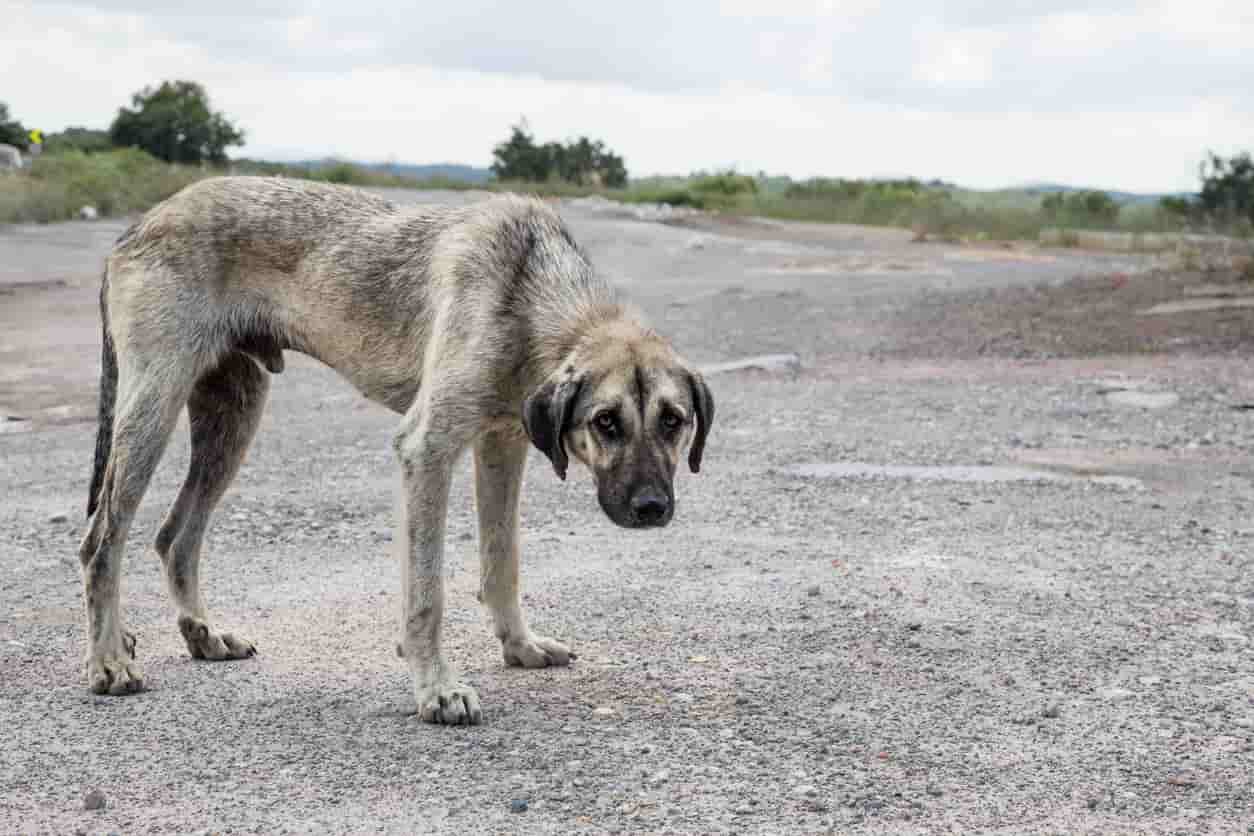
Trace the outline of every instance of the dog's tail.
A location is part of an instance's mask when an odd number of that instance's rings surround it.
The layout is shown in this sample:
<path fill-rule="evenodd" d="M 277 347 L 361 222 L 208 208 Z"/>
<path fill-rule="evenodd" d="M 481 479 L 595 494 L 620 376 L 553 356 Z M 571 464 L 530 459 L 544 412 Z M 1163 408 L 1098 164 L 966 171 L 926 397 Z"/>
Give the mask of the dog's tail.
<path fill-rule="evenodd" d="M 107 297 L 109 281 L 107 266 L 102 278 L 100 301 L 102 328 L 102 347 L 98 418 L 94 465 L 87 508 L 87 514 L 89 518 L 95 513 L 98 503 L 112 444 L 114 410 L 117 393 L 118 371 L 116 354 L 109 323 Z"/>

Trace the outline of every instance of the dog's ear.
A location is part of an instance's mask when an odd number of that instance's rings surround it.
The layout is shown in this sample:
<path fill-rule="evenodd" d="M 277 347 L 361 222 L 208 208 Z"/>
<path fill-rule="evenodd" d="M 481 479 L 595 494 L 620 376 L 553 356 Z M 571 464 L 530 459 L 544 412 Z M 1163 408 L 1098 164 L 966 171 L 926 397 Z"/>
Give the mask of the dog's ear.
<path fill-rule="evenodd" d="M 572 412 L 582 385 L 582 378 L 548 381 L 525 400 L 523 408 L 523 421 L 525 429 L 532 443 L 550 459 L 559 478 L 565 481 L 568 464 L 568 457 L 563 440 L 563 434 L 568 428 Z"/>
<path fill-rule="evenodd" d="M 696 433 L 689 452 L 689 467 L 694 474 L 699 472 L 706 440 L 714 417 L 715 410 L 713 397 L 700 372 L 689 371 L 687 376 L 697 421 Z"/>

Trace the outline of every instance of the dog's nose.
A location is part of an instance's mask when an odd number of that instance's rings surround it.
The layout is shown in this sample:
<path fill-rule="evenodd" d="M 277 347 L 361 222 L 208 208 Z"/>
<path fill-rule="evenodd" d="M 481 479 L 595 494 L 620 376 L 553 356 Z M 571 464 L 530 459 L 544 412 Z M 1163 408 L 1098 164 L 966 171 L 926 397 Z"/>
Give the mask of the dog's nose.
<path fill-rule="evenodd" d="M 665 496 L 652 491 L 644 491 L 632 498 L 631 506 L 634 515 L 639 522 L 646 525 L 652 525 L 662 522 L 666 517 L 669 510 L 669 502 Z"/>

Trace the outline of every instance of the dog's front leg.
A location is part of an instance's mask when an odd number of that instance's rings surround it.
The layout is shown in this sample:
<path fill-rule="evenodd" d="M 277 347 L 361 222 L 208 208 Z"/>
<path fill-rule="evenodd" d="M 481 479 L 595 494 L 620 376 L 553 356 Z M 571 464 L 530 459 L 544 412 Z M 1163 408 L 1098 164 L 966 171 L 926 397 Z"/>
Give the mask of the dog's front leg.
<path fill-rule="evenodd" d="M 404 516 L 401 527 L 403 595 L 402 635 L 398 650 L 412 670 L 418 713 L 425 722 L 451 724 L 481 724 L 482 714 L 477 692 L 463 682 L 445 659 L 441 647 L 443 607 L 443 555 L 447 501 L 453 468 L 465 443 L 433 421 L 430 406 L 414 408 L 395 442 L 402 469 Z"/>
<path fill-rule="evenodd" d="M 575 656 L 562 642 L 531 632 L 521 611 L 519 578 L 520 548 L 518 532 L 520 494 L 529 441 L 521 432 L 497 431 L 483 434 L 475 443 L 475 485 L 479 524 L 481 567 L 480 599 L 491 615 L 495 635 L 501 640 L 504 658 L 509 665 L 531 668 L 568 665 Z"/>

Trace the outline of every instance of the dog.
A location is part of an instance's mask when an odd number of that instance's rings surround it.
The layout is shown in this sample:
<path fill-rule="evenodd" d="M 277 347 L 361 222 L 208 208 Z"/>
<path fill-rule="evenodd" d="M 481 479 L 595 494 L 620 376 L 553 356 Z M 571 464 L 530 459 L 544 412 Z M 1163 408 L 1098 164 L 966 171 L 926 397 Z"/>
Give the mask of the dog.
<path fill-rule="evenodd" d="M 282 372 L 287 349 L 312 356 L 338 372 L 368 398 L 404 416 L 394 440 L 404 488 L 398 542 L 402 547 L 403 614 L 397 651 L 411 669 L 419 717 L 435 724 L 480 724 L 483 711 L 476 691 L 462 681 L 441 650 L 445 521 L 451 476 L 461 454 L 473 448 L 481 573 L 480 594 L 509 665 L 531 668 L 568 664 L 576 657 L 564 643 L 531 631 L 520 604 L 518 511 L 524 466 L 531 444 L 543 452 L 563 480 L 572 456 L 593 473 L 600 506 L 613 522 L 627 528 L 665 527 L 675 511 L 673 478 L 686 448 L 690 470 L 699 471 L 715 405 L 707 383 L 598 275 L 555 211 L 537 200 L 505 195 L 463 207 L 399 207 L 363 190 L 277 178 L 221 177 L 195 183 L 148 212 L 118 240 L 106 262 L 101 291 L 103 342 L 98 431 L 88 509 L 90 524 L 80 547 L 87 617 L 87 680 L 94 693 L 122 695 L 142 690 L 145 682 L 120 610 L 119 574 L 128 528 L 184 405 L 188 411 L 192 450 L 189 473 L 155 540 L 185 645 L 197 660 L 243 659 L 256 653 L 251 641 L 215 627 L 201 597 L 198 566 L 208 519 L 240 467 L 267 399 L 270 375 Z"/>

